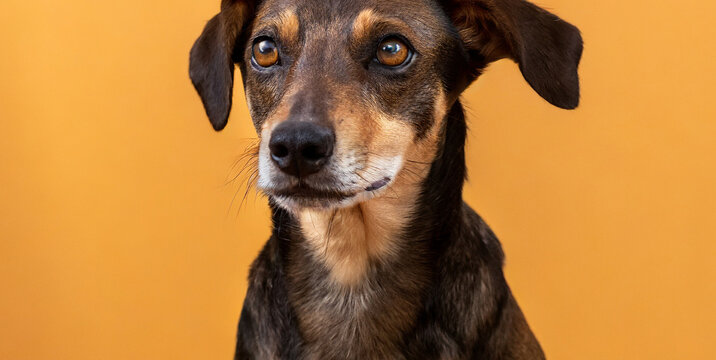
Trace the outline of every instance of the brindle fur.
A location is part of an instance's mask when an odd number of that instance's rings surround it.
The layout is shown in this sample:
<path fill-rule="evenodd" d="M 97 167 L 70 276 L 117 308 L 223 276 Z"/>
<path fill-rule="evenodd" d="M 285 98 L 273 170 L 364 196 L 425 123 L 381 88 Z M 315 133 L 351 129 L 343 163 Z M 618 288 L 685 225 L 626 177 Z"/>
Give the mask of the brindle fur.
<path fill-rule="evenodd" d="M 481 218 L 462 201 L 462 187 L 466 174 L 464 148 L 467 127 L 458 95 L 493 61 L 508 56 L 517 62 L 527 81 L 544 98 L 560 108 L 575 108 L 579 100 L 577 69 L 583 46 L 577 29 L 553 15 L 522 0 L 420 0 L 416 1 L 340 0 L 263 1 L 223 0 L 221 13 L 211 20 L 192 50 L 190 74 L 216 130 L 224 128 L 231 108 L 234 62 L 240 67 L 253 120 L 259 135 L 270 133 L 272 126 L 290 117 L 326 123 L 357 146 L 360 141 L 375 144 L 401 136 L 419 147 L 408 147 L 406 167 L 412 176 L 394 186 L 415 187 L 414 195 L 400 200 L 410 207 L 389 207 L 402 213 L 380 214 L 398 219 L 399 226 L 387 236 L 389 249 L 367 258 L 366 267 L 356 267 L 354 277 L 336 278 L 335 271 L 308 238 L 298 212 L 289 210 L 270 195 L 274 232 L 251 267 L 248 290 L 239 323 L 236 359 L 541 359 L 545 358 L 506 282 L 502 270 L 504 257 L 499 241 Z M 407 71 L 391 72 L 371 62 L 377 39 L 387 31 L 404 35 L 416 49 L 416 60 Z M 271 73 L 251 70 L 251 41 L 262 34 L 280 39 L 283 65 Z M 366 152 L 387 150 L 386 145 L 366 145 Z M 385 130 L 387 125 L 397 123 L 411 131 Z M 331 242 L 330 227 L 323 240 Z"/>

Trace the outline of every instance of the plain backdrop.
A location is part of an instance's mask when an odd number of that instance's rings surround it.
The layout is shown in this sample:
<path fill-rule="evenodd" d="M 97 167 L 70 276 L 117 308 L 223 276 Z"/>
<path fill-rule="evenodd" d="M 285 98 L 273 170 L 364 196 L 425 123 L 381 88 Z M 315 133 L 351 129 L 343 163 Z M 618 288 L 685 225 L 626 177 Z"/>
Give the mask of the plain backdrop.
<path fill-rule="evenodd" d="M 227 182 L 239 171 L 232 165 L 255 136 L 239 87 L 235 93 L 235 107 L 226 130 L 213 132 L 188 78 L 188 50 L 206 22 L 218 11 L 219 0 L 95 1 L 3 0 L 0 10 L 0 359 L 230 359 L 249 266 L 270 232 L 266 199 L 250 194 L 240 210 L 244 178 Z M 506 276 L 532 327 L 550 359 L 716 359 L 716 46 L 716 2 L 689 0 L 622 1 L 543 0 L 538 3 L 581 28 L 586 45 L 580 70 L 584 95 L 578 111 L 554 109 L 531 90 L 512 61 L 497 62 L 463 96 L 469 116 L 467 201 L 483 216 L 500 238 L 507 254 Z"/>

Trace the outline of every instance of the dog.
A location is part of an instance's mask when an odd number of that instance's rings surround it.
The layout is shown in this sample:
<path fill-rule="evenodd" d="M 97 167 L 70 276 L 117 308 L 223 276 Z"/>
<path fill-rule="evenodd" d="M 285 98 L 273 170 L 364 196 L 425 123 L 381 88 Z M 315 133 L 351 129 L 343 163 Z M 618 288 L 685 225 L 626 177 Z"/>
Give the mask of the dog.
<path fill-rule="evenodd" d="M 499 241 L 482 219 L 461 198 L 466 171 L 464 146 L 467 128 L 459 96 L 491 62 L 505 58 L 513 59 L 532 88 L 548 102 L 560 108 L 573 109 L 580 103 L 578 69 L 583 47 L 579 29 L 525 0 L 222 0 L 220 13 L 210 20 L 190 52 L 190 77 L 217 132 L 225 127 L 231 110 L 234 68 L 239 67 L 252 120 L 259 137 L 257 187 L 267 195 L 272 212 L 273 233 L 251 267 L 248 290 L 239 320 L 235 359 L 544 359 L 543 351 L 529 327 L 503 276 L 503 253 Z"/>

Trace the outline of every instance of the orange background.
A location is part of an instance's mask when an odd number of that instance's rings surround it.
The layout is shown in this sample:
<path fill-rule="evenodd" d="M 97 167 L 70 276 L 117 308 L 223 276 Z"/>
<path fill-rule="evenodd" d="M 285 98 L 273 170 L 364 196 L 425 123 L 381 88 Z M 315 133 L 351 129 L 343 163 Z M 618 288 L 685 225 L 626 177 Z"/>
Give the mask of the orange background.
<path fill-rule="evenodd" d="M 265 198 L 250 196 L 241 211 L 231 198 L 244 196 L 240 181 L 224 184 L 237 170 L 231 167 L 254 135 L 240 89 L 235 93 L 236 105 L 227 130 L 214 134 L 187 77 L 188 51 L 206 21 L 218 10 L 219 0 L 105 1 L 4 0 L 0 6 L 0 355 L 0 359 L 226 359 L 232 356 L 236 324 L 245 290 L 248 267 L 270 232 Z M 506 276 L 550 359 L 716 359 L 716 51 L 715 2 L 704 0 L 603 1 L 545 0 L 538 2 L 581 28 L 587 45 L 581 68 L 584 101 L 578 111 L 564 111 L 549 106 L 527 86 L 513 62 L 501 61 L 464 94 L 471 126 L 468 161 L 471 178 L 465 190 L 466 199 L 486 218 L 503 242 L 507 256 Z"/>

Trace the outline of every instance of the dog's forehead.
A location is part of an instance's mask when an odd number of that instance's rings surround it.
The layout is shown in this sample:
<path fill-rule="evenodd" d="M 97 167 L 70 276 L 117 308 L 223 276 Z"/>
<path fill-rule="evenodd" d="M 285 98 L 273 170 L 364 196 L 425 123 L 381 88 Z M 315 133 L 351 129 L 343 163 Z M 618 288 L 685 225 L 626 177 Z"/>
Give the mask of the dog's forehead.
<path fill-rule="evenodd" d="M 261 2 L 257 10 L 256 21 L 259 24 L 267 20 L 290 16 L 295 18 L 305 32 L 307 27 L 318 27 L 323 26 L 332 27 L 336 30 L 345 30 L 351 28 L 359 15 L 368 13 L 375 18 L 387 18 L 404 21 L 408 25 L 424 32 L 441 32 L 445 28 L 437 25 L 442 25 L 446 18 L 440 7 L 434 0 L 395 0 L 391 1 L 373 0 L 269 0 Z"/>

